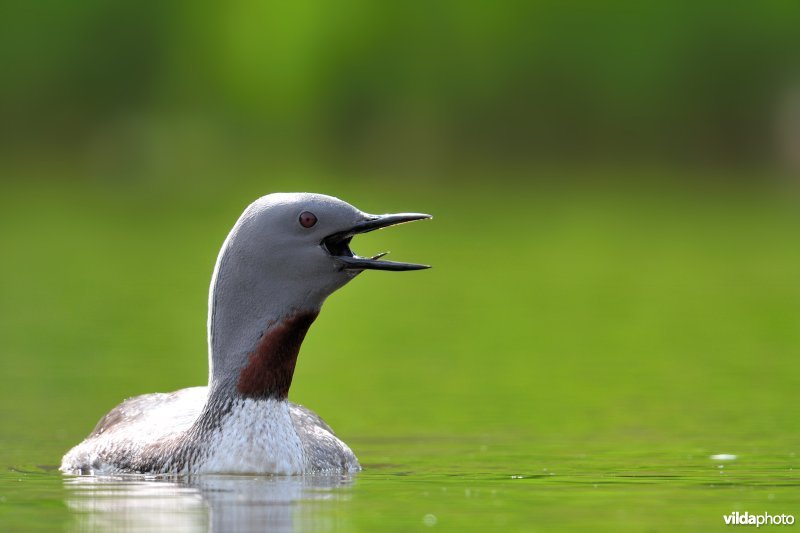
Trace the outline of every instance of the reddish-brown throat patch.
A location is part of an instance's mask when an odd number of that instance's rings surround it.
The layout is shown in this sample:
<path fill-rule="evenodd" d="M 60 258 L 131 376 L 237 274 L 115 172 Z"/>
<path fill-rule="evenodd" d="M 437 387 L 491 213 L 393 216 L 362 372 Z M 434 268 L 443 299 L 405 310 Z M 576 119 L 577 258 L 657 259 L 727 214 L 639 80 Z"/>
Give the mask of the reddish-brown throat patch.
<path fill-rule="evenodd" d="M 269 327 L 259 341 L 254 352 L 250 353 L 248 364 L 241 370 L 237 388 L 243 396 L 256 399 L 264 399 L 268 398 L 287 399 L 300 347 L 309 328 L 319 313 L 311 310 L 294 314 Z"/>

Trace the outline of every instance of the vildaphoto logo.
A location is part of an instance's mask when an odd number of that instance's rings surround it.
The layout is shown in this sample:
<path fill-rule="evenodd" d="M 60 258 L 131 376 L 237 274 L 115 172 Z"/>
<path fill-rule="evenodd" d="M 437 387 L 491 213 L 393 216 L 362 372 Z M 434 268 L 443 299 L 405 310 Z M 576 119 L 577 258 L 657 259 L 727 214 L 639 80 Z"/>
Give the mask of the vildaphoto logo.
<path fill-rule="evenodd" d="M 726 525 L 754 525 L 757 527 L 764 525 L 793 525 L 795 520 L 793 515 L 784 514 L 776 515 L 771 515 L 767 513 L 759 514 L 751 514 L 748 512 L 740 513 L 737 511 L 728 515 L 724 515 L 723 518 Z"/>

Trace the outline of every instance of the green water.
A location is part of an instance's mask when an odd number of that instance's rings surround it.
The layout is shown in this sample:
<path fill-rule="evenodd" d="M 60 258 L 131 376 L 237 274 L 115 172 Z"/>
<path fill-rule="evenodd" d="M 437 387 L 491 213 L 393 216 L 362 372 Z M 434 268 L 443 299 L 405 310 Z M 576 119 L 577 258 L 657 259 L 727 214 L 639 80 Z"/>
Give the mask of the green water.
<path fill-rule="evenodd" d="M 0 530 L 56 529 L 175 528 L 334 530 L 416 529 L 611 530 L 658 531 L 723 527 L 723 515 L 740 512 L 800 515 L 800 407 L 800 245 L 800 209 L 791 196 L 728 189 L 643 191 L 525 186 L 510 193 L 467 185 L 459 190 L 324 183 L 301 179 L 275 183 L 245 182 L 225 191 L 206 185 L 190 189 L 37 182 L 4 191 L 1 199 L 0 336 Z M 329 299 L 303 346 L 290 398 L 319 412 L 359 456 L 365 471 L 346 478 L 211 477 L 180 480 L 62 478 L 55 468 L 64 452 L 86 435 L 98 418 L 126 396 L 202 384 L 206 381 L 204 324 L 207 285 L 218 246 L 245 203 L 266 191 L 302 189 L 333 193 L 370 212 L 419 211 L 434 213 L 435 220 L 362 236 L 353 245 L 364 254 L 390 249 L 394 259 L 432 263 L 434 270 L 412 273 L 367 272 Z M 735 460 L 712 460 L 714 454 L 735 454 Z"/>
<path fill-rule="evenodd" d="M 7 470 L 0 479 L 5 524 L 13 529 L 54 528 L 109 530 L 114 528 L 201 529 L 212 525 L 219 530 L 291 529 L 295 530 L 376 529 L 406 530 L 411 528 L 550 530 L 564 527 L 574 529 L 643 530 L 706 529 L 723 525 L 723 516 L 735 510 L 776 514 L 798 512 L 797 456 L 763 448 L 753 449 L 733 461 L 710 461 L 706 450 L 695 449 L 688 456 L 661 450 L 626 451 L 589 444 L 576 451 L 575 444 L 543 447 L 531 442 L 495 443 L 488 439 L 418 437 L 404 440 L 352 439 L 351 443 L 361 454 L 365 470 L 356 476 L 298 477 L 206 476 L 194 479 L 149 481 L 133 478 L 65 478 L 49 469 Z"/>

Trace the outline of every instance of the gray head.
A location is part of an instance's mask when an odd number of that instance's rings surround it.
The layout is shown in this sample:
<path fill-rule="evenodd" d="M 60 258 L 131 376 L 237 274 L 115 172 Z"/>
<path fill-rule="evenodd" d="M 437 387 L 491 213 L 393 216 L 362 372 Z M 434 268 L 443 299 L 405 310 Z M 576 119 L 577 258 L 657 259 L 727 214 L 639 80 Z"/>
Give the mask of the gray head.
<path fill-rule="evenodd" d="M 365 270 L 415 270 L 429 268 L 425 265 L 380 260 L 384 253 L 370 258 L 357 257 L 350 249 L 349 244 L 354 235 L 402 223 L 431 217 L 425 214 L 409 213 L 386 215 L 369 215 L 334 197 L 308 193 L 276 193 L 259 198 L 245 210 L 228 236 L 219 254 L 210 289 L 209 312 L 210 379 L 212 385 L 221 380 L 235 381 L 257 348 L 261 338 L 282 324 L 292 323 L 291 319 L 300 315 L 316 314 L 327 296 Z"/>

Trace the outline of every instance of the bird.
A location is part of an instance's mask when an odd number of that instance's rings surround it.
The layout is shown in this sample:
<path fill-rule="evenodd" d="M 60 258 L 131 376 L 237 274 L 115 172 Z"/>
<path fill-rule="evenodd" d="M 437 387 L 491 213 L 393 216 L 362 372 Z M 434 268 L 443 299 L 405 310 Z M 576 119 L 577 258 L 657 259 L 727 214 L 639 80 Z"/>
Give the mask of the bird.
<path fill-rule="evenodd" d="M 381 260 L 386 252 L 370 257 L 357 256 L 350 248 L 351 239 L 356 235 L 404 223 L 433 217 L 420 213 L 370 215 L 335 197 L 312 193 L 275 193 L 260 197 L 243 211 L 222 245 L 214 267 L 209 292 L 207 331 L 209 370 L 209 385 L 130 397 L 102 417 L 88 437 L 65 454 L 59 469 L 66 474 L 81 475 L 145 474 L 150 475 L 241 474 L 327 474 L 355 472 L 362 469 L 354 453 L 316 412 L 287 399 L 300 346 L 326 298 L 365 270 L 408 271 L 427 269 L 428 265 Z"/>

